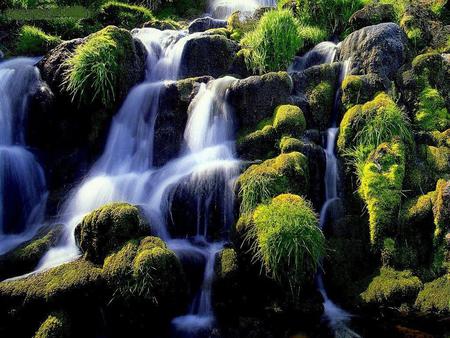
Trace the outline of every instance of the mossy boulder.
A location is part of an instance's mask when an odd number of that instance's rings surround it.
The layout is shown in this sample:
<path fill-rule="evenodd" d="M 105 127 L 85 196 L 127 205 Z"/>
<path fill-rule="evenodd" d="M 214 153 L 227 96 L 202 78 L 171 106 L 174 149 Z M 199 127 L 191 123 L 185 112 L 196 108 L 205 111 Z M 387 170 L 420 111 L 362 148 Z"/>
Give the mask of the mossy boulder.
<path fill-rule="evenodd" d="M 384 4 L 382 3 L 370 3 L 358 11 L 357 11 L 350 17 L 349 22 L 353 30 L 357 30 L 367 26 L 374 25 L 386 22 L 395 22 L 396 18 L 395 10 L 393 5 L 389 3 Z"/>
<path fill-rule="evenodd" d="M 66 314 L 62 312 L 57 312 L 49 315 L 41 325 L 32 338 L 65 338 L 70 337 L 70 324 Z"/>
<path fill-rule="evenodd" d="M 447 316 L 450 312 L 450 276 L 447 274 L 443 276 L 434 280 L 434 281 L 424 284 L 423 290 L 420 291 L 415 302 L 415 307 L 420 311 L 429 314 L 435 314 L 443 316 Z"/>
<path fill-rule="evenodd" d="M 37 56 L 43 55 L 56 46 L 62 42 L 62 41 L 58 36 L 54 36 L 46 33 L 39 28 L 33 26 L 25 25 L 20 28 L 18 39 L 16 43 L 15 53 L 18 55 Z"/>
<path fill-rule="evenodd" d="M 191 22 L 189 25 L 188 29 L 190 34 L 198 32 L 204 32 L 211 29 L 224 28 L 227 26 L 227 21 L 223 20 L 215 19 L 211 17 L 201 17 L 203 18 L 198 18 Z"/>
<path fill-rule="evenodd" d="M 241 157 L 247 159 L 251 160 L 262 159 L 273 156 L 275 153 L 275 148 L 276 142 L 278 135 L 275 129 L 269 121 L 268 124 L 262 123 L 265 124 L 261 129 L 258 129 L 243 136 L 238 138 L 237 143 L 237 150 Z M 261 121 L 265 122 L 266 120 Z"/>
<path fill-rule="evenodd" d="M 313 122 L 313 126 L 317 126 L 319 129 L 324 130 L 330 125 L 330 120 L 333 110 L 335 91 L 334 86 L 328 82 L 323 81 L 313 88 L 308 94 L 308 101 L 310 108 L 311 118 Z"/>
<path fill-rule="evenodd" d="M 298 152 L 290 152 L 292 153 L 282 154 L 275 158 L 267 160 L 260 164 L 250 166 L 238 179 L 237 184 L 239 188 L 239 197 L 241 201 L 241 212 L 245 213 L 254 209 L 259 203 L 263 203 L 276 196 L 283 193 L 289 192 L 297 194 L 306 194 L 309 187 L 309 179 L 308 160 L 304 155 Z"/>
<path fill-rule="evenodd" d="M 373 99 L 377 93 L 383 91 L 385 88 L 383 82 L 381 78 L 374 74 L 370 74 L 366 75 L 349 75 L 345 77 L 341 85 L 342 93 L 341 99 L 343 104 L 344 108 L 348 110 L 354 105 L 363 104 Z"/>
<path fill-rule="evenodd" d="M 369 156 L 362 169 L 360 180 L 359 194 L 366 203 L 369 215 L 370 231 L 371 242 L 376 248 L 380 249 L 386 237 L 395 234 L 396 215 L 397 215 L 401 201 L 402 189 L 405 172 L 405 147 L 399 140 L 388 143 L 383 143 L 376 148 Z"/>
<path fill-rule="evenodd" d="M 36 267 L 40 260 L 48 250 L 56 244 L 60 237 L 63 226 L 61 225 L 57 225 L 53 226 L 46 226 L 40 229 L 36 235 L 30 240 L 23 243 L 13 250 L 1 256 L 0 257 L 0 279 L 3 279 L 23 274 L 31 271 Z"/>
<path fill-rule="evenodd" d="M 282 105 L 276 108 L 274 117 L 273 126 L 277 132 L 281 136 L 290 136 L 297 137 L 301 136 L 306 128 L 306 121 L 304 115 L 302 111 L 299 107 L 292 105 Z"/>
<path fill-rule="evenodd" d="M 139 28 L 145 23 L 150 21 L 154 19 L 152 12 L 146 7 L 129 4 L 121 2 L 110 1 L 103 4 L 100 8 L 99 12 L 96 17 L 97 21 L 103 23 L 101 24 L 105 26 L 109 25 L 113 25 L 130 30 L 134 28 Z"/>
<path fill-rule="evenodd" d="M 414 302 L 419 292 L 423 287 L 423 285 L 419 278 L 413 275 L 411 271 L 406 270 L 402 271 L 397 271 L 391 268 L 385 267 L 380 269 L 379 275 L 375 276 L 370 283 L 365 291 L 361 294 L 361 298 L 364 303 L 372 305 L 387 307 L 391 306 L 398 307 L 403 304 L 410 304 Z"/>
<path fill-rule="evenodd" d="M 179 30 L 183 29 L 183 24 L 171 19 L 162 19 L 154 18 L 144 23 L 143 26 L 145 28 L 154 28 L 160 30 Z"/>
<path fill-rule="evenodd" d="M 446 131 L 450 126 L 450 113 L 446 107 L 445 100 L 438 90 L 426 85 L 425 88 L 420 92 L 418 108 L 415 116 L 414 121 L 418 129 L 425 131 Z"/>
<path fill-rule="evenodd" d="M 75 233 L 76 242 L 87 259 L 98 263 L 102 263 L 105 257 L 113 251 L 118 249 L 127 241 L 131 239 L 138 238 L 150 232 L 149 225 L 145 223 L 138 208 L 126 203 L 112 203 L 97 209 L 88 214 L 76 228 Z"/>

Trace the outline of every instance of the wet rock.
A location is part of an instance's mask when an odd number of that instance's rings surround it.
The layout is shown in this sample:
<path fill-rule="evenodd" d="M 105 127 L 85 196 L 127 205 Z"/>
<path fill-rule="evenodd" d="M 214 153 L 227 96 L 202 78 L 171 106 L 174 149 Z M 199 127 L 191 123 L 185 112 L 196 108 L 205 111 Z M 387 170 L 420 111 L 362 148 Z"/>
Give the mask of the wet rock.
<path fill-rule="evenodd" d="M 393 23 L 382 23 L 377 25 L 365 27 L 349 35 L 342 43 L 339 52 L 339 60 L 344 61 L 349 60 L 350 74 L 359 75 L 373 73 L 378 75 L 386 79 L 393 79 L 397 71 L 404 63 L 407 59 L 408 55 L 408 43 L 406 35 L 398 25 Z"/>
<path fill-rule="evenodd" d="M 216 78 L 230 73 L 230 71 L 237 53 L 240 48 L 237 43 L 221 35 L 203 35 L 199 35 L 191 38 L 186 44 L 184 48 L 180 69 L 180 73 L 182 78 L 201 76 L 208 75 Z"/>
<path fill-rule="evenodd" d="M 386 4 L 375 3 L 364 6 L 365 7 L 357 11 L 350 17 L 349 22 L 353 30 L 357 30 L 367 26 L 374 25 L 386 22 L 393 22 L 396 20 L 396 16 L 394 6 L 391 4 Z"/>
<path fill-rule="evenodd" d="M 202 17 L 204 18 L 199 18 L 192 21 L 188 28 L 190 34 L 198 32 L 202 32 L 206 31 L 210 29 L 220 28 L 224 28 L 227 26 L 227 22 L 228 21 L 224 20 L 215 19 L 211 17 Z"/>
<path fill-rule="evenodd" d="M 146 22 L 143 26 L 145 28 L 154 28 L 160 30 L 178 30 L 182 29 L 182 26 L 177 22 L 169 19 L 165 20 L 161 20 L 156 18 Z"/>

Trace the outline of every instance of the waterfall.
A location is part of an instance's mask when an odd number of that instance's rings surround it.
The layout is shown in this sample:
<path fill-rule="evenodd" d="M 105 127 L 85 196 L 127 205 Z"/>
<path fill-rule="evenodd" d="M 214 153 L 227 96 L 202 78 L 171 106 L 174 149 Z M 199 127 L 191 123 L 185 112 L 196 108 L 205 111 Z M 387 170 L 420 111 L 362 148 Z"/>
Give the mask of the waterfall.
<path fill-rule="evenodd" d="M 236 11 L 240 11 L 244 15 L 250 15 L 254 13 L 258 8 L 265 7 L 276 7 L 276 0 L 244 0 L 246 1 L 238 0 L 210 0 L 209 5 L 209 11 L 215 18 L 220 19 L 225 19 L 229 16 Z"/>
<path fill-rule="evenodd" d="M 34 66 L 38 59 L 30 58 L 17 58 L 0 63 L 0 196 L 0 254 L 7 252 L 22 242 L 31 238 L 43 221 L 46 206 L 47 194 L 44 172 L 32 153 L 27 150 L 25 146 L 24 126 L 27 112 L 29 98 L 40 82 L 39 70 Z"/>
<path fill-rule="evenodd" d="M 338 45 L 330 41 L 325 41 L 318 44 L 303 56 L 299 57 L 295 57 L 293 62 L 288 69 L 289 73 L 295 72 L 299 72 L 316 65 L 324 64 L 333 62 L 337 53 Z"/>

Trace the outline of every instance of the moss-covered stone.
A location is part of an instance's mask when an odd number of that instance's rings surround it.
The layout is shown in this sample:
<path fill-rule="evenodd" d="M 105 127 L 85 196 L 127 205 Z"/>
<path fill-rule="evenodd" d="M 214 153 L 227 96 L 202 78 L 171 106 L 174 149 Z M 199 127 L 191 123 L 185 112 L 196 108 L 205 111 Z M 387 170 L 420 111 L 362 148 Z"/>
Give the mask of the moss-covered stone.
<path fill-rule="evenodd" d="M 450 267 L 449 262 L 446 261 L 446 257 L 447 245 L 445 237 L 450 230 L 450 181 L 442 179 L 437 182 L 435 196 L 433 203 L 433 210 L 435 229 L 434 227 L 433 246 L 434 247 L 432 269 L 437 274 L 441 273 L 444 268 Z"/>
<path fill-rule="evenodd" d="M 416 308 L 422 312 L 428 313 L 432 313 L 440 315 L 446 315 L 450 314 L 450 275 L 445 275 L 431 282 L 425 284 L 423 290 L 419 292 L 415 304 Z"/>
<path fill-rule="evenodd" d="M 230 31 L 226 28 L 211 28 L 213 29 L 209 29 L 202 34 L 207 35 L 220 35 L 225 37 L 228 38 L 230 37 Z"/>
<path fill-rule="evenodd" d="M 359 104 L 363 104 L 373 99 L 377 92 L 383 91 L 384 87 L 382 79 L 374 74 L 367 75 L 349 75 L 345 77 L 341 85 L 342 93 L 341 100 L 343 105 L 345 109 L 349 109 L 355 105 Z"/>
<path fill-rule="evenodd" d="M 119 2 L 113 1 L 109 1 L 102 5 L 97 16 L 97 20 L 99 21 L 104 25 L 113 25 L 127 29 L 131 29 L 141 27 L 145 23 L 150 21 L 154 19 L 153 15 L 151 11 L 145 7 Z"/>
<path fill-rule="evenodd" d="M 113 203 L 104 206 L 93 211 L 83 219 L 81 223 L 76 227 L 75 234 L 75 238 L 78 245 L 86 258 L 95 262 L 101 263 L 109 253 L 121 247 L 127 241 L 134 238 L 138 238 L 149 233 L 150 229 L 143 219 L 138 208 L 126 203 Z"/>
<path fill-rule="evenodd" d="M 294 151 L 301 152 L 304 146 L 304 143 L 300 140 L 296 138 L 290 137 L 283 137 L 279 143 L 279 147 L 282 153 L 289 153 Z"/>
<path fill-rule="evenodd" d="M 415 124 L 420 130 L 429 131 L 444 131 L 450 127 L 450 114 L 446 107 L 444 98 L 440 94 L 438 90 L 430 87 L 431 86 L 426 86 L 419 95 L 419 106 L 415 116 Z"/>
<path fill-rule="evenodd" d="M 290 136 L 297 137 L 301 136 L 306 128 L 306 121 L 304 115 L 302 111 L 299 107 L 292 105 L 283 105 L 278 107 L 275 111 L 273 126 L 277 132 L 281 136 Z"/>
<path fill-rule="evenodd" d="M 144 23 L 143 27 L 149 28 L 153 28 L 161 30 L 179 30 L 183 29 L 183 25 L 176 21 L 168 18 L 164 19 L 163 19 L 154 18 Z"/>
<path fill-rule="evenodd" d="M 57 312 L 49 315 L 36 332 L 33 338 L 65 338 L 70 337 L 70 327 L 69 320 L 66 314 L 61 312 Z"/>
<path fill-rule="evenodd" d="M 330 120 L 333 109 L 335 93 L 333 85 L 328 82 L 324 81 L 313 88 L 308 94 L 308 101 L 310 108 L 311 117 L 313 121 L 314 125 L 319 127 L 319 129 L 325 130 L 329 125 Z"/>
<path fill-rule="evenodd" d="M 263 127 L 246 135 L 242 137 L 238 138 L 237 143 L 238 152 L 243 158 L 252 160 L 257 159 L 264 159 L 274 155 L 277 136 L 277 133 L 275 129 L 271 124 L 268 124 Z"/>
<path fill-rule="evenodd" d="M 304 194 L 308 191 L 309 183 L 309 174 L 307 158 L 303 154 L 296 152 L 282 154 L 275 158 L 269 160 L 257 165 L 253 165 L 244 172 L 238 179 L 239 195 L 241 202 L 241 212 L 245 213 L 254 209 L 258 204 L 266 201 L 280 194 L 288 192 L 300 194 Z"/>
<path fill-rule="evenodd" d="M 365 303 L 380 306 L 399 306 L 405 303 L 412 303 L 423 286 L 422 282 L 408 270 L 402 271 L 397 271 L 391 268 L 385 267 L 380 269 L 379 275 L 375 276 L 370 283 L 365 291 L 361 294 L 361 298 Z"/>
<path fill-rule="evenodd" d="M 399 140 L 388 143 L 384 143 L 379 146 L 370 154 L 363 167 L 360 179 L 361 183 L 359 193 L 367 205 L 369 215 L 371 243 L 380 250 L 387 235 L 388 236 L 395 234 L 395 219 L 401 202 L 402 188 L 405 170 L 405 147 Z"/>

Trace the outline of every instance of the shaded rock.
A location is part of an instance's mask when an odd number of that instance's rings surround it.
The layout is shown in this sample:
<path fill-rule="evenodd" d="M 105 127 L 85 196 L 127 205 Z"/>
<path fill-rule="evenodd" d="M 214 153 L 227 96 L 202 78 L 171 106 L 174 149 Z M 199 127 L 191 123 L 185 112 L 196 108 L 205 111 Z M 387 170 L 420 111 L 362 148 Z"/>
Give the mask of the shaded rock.
<path fill-rule="evenodd" d="M 239 128 L 253 128 L 257 123 L 265 118 L 272 116 L 276 107 L 282 104 L 289 103 L 289 97 L 293 87 L 291 77 L 285 72 L 270 73 L 260 76 L 252 76 L 234 83 L 229 90 L 228 97 L 229 101 L 234 108 Z"/>
<path fill-rule="evenodd" d="M 384 83 L 383 79 L 378 76 L 374 74 L 368 74 L 366 75 L 352 75 L 346 76 L 341 85 L 342 92 L 341 96 L 341 100 L 343 105 L 345 109 L 348 109 L 355 105 L 359 104 L 363 104 L 371 100 L 375 97 L 377 93 L 387 90 Z"/>
<path fill-rule="evenodd" d="M 392 4 L 388 4 L 372 3 L 357 11 L 350 17 L 349 22 L 353 30 L 357 30 L 367 26 L 374 25 L 386 22 L 394 22 L 396 19 L 396 15 L 394 7 Z"/>
<path fill-rule="evenodd" d="M 160 30 L 178 30 L 182 29 L 182 26 L 177 22 L 173 20 L 168 19 L 164 20 L 156 19 L 156 18 L 151 20 L 144 23 L 143 26 L 145 28 L 154 28 Z"/>
<path fill-rule="evenodd" d="M 407 59 L 408 53 L 408 44 L 406 35 L 398 25 L 393 23 L 383 23 L 376 25 L 363 28 L 349 35 L 342 43 L 339 52 L 339 61 L 349 60 L 350 74 L 359 75 L 373 73 L 387 79 L 393 79 L 397 71 L 404 63 Z"/>
<path fill-rule="evenodd" d="M 58 312 L 52 314 L 48 316 L 35 333 L 34 338 L 65 338 L 70 337 L 70 322 L 66 314 L 62 312 Z"/>
<path fill-rule="evenodd" d="M 211 17 L 205 17 L 201 18 L 198 18 L 191 22 L 188 28 L 190 34 L 198 32 L 202 32 L 206 31 L 210 29 L 220 28 L 224 28 L 227 26 L 227 22 L 228 21 L 224 20 L 215 19 Z"/>
<path fill-rule="evenodd" d="M 237 43 L 221 35 L 204 35 L 200 34 L 195 36 L 188 40 L 184 48 L 180 69 L 180 74 L 182 78 L 208 75 L 216 78 L 228 74 L 232 66 L 237 53 L 240 48 Z"/>

